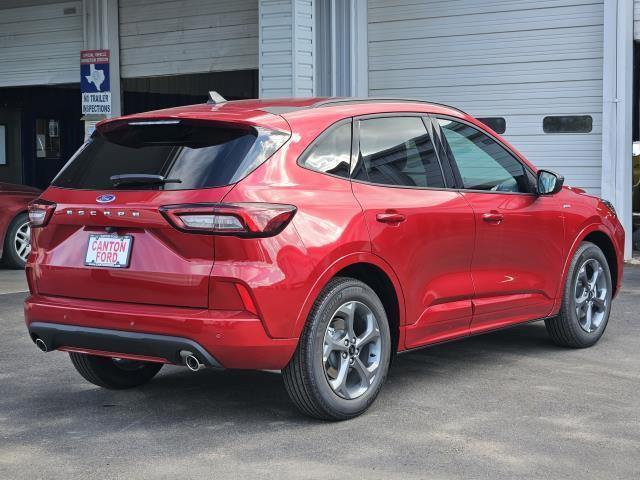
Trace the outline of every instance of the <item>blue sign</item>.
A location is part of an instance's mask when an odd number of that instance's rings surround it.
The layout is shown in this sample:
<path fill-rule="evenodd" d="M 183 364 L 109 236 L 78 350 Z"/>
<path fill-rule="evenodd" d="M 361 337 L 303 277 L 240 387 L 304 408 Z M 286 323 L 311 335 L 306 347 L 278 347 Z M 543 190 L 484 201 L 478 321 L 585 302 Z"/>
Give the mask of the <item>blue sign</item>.
<path fill-rule="evenodd" d="M 110 92 L 109 63 L 91 63 L 89 64 L 81 64 L 80 68 L 81 74 L 81 92 L 83 93 Z"/>
<path fill-rule="evenodd" d="M 110 54 L 109 50 L 86 50 L 80 52 L 80 62 L 82 109 L 83 114 L 111 115 L 110 73 L 109 68 Z"/>

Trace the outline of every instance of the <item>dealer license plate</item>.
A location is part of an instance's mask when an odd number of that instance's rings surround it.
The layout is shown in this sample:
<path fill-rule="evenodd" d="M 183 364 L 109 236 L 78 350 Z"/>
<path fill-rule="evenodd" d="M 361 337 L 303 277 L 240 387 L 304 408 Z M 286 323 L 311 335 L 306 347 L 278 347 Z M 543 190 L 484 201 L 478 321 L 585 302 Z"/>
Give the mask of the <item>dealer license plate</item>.
<path fill-rule="evenodd" d="M 125 268 L 129 266 L 133 237 L 128 235 L 120 236 L 116 235 L 90 234 L 85 257 L 85 265 L 90 266 L 116 268 Z"/>

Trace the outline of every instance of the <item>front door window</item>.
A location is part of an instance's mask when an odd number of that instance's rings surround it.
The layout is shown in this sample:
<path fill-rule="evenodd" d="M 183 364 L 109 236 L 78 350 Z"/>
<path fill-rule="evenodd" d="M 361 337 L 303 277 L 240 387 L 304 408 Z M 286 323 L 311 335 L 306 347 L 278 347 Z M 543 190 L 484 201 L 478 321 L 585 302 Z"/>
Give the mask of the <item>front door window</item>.
<path fill-rule="evenodd" d="M 445 119 L 438 120 L 453 155 L 465 189 L 504 192 L 532 193 L 531 185 L 525 169 L 520 162 L 497 142 L 479 130 L 463 123 Z"/>

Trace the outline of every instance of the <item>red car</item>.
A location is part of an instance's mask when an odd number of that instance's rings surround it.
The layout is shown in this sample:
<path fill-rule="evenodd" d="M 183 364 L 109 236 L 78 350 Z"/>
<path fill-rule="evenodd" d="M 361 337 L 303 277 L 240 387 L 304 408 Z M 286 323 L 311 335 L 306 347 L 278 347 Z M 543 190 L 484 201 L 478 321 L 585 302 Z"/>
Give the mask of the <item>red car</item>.
<path fill-rule="evenodd" d="M 166 362 L 191 368 L 282 369 L 285 386 L 295 404 L 306 414 L 323 419 L 346 419 L 364 412 L 378 395 L 396 353 L 543 318 L 553 342 L 570 347 L 587 347 L 598 341 L 607 326 L 612 300 L 621 285 L 624 232 L 610 203 L 565 186 L 560 175 L 534 167 L 504 140 L 475 119 L 454 108 L 413 100 L 308 99 L 219 102 L 145 113 L 104 121 L 30 210 L 34 241 L 26 269 L 31 292 L 24 306 L 30 338 L 44 351 L 68 351 L 78 372 L 89 381 L 105 388 L 130 388 L 150 380 Z"/>
<path fill-rule="evenodd" d="M 31 187 L 0 182 L 0 257 L 4 265 L 11 268 L 24 268 L 27 257 L 30 251 L 30 230 L 27 212 L 28 204 L 40 195 L 40 190 Z"/>

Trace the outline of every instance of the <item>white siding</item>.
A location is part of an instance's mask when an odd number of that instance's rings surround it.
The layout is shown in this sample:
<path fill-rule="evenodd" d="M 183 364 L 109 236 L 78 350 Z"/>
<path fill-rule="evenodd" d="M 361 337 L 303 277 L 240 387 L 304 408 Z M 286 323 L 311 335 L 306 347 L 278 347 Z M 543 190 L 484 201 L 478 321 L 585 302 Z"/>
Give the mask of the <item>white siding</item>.
<path fill-rule="evenodd" d="M 368 50 L 369 72 L 369 95 L 374 96 L 398 96 L 420 98 L 449 104 L 463 109 L 476 116 L 500 116 L 506 118 L 507 128 L 505 137 L 537 166 L 551 168 L 565 175 L 567 184 L 586 188 L 593 193 L 599 193 L 601 187 L 603 60 L 603 0 L 427 0 L 420 2 L 409 0 L 370 0 L 369 6 Z M 593 132 L 589 134 L 544 134 L 541 124 L 545 116 L 567 114 L 593 115 Z"/>
<path fill-rule="evenodd" d="M 314 47 L 313 43 L 314 7 L 314 0 L 260 0 L 260 54 L 259 59 L 260 97 L 301 97 L 312 96 L 314 92 Z"/>
<path fill-rule="evenodd" d="M 640 40 L 640 0 L 634 0 L 634 39 L 636 40 Z"/>
<path fill-rule="evenodd" d="M 250 69 L 257 69 L 258 39 L 258 0 L 120 0 L 120 28 L 121 72 L 122 78 Z"/>
<path fill-rule="evenodd" d="M 72 83 L 79 83 L 79 55 L 83 45 L 82 32 L 82 13 L 80 1 L 74 1 L 5 9 L 0 8 L 0 87 L 15 86 Z"/>

